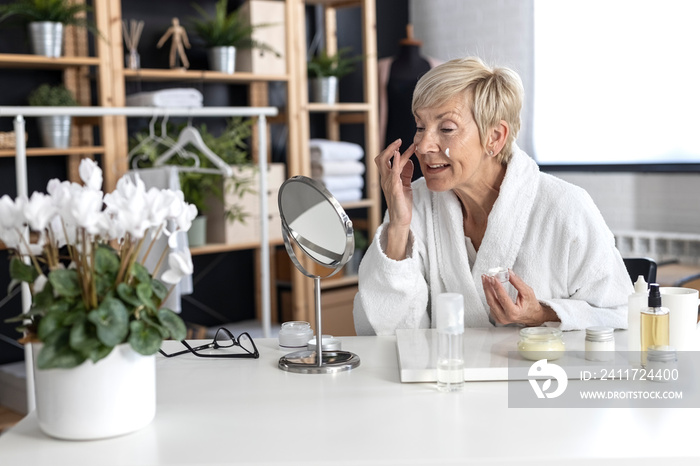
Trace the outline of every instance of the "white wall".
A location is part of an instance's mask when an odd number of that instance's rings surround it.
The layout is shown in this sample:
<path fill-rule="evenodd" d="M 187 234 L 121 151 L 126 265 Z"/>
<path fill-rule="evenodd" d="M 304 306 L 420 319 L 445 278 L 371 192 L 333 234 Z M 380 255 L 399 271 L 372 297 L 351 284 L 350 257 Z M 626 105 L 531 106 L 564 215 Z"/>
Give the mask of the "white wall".
<path fill-rule="evenodd" d="M 527 136 L 531 119 L 534 71 L 534 21 L 533 16 L 534 0 L 409 0 L 409 19 L 413 23 L 415 37 L 423 42 L 423 53 L 443 60 L 472 55 L 480 56 L 488 63 L 510 67 L 520 74 L 525 88 L 525 104 L 521 134 L 518 143 L 525 151 L 533 155 L 532 146 Z M 593 173 L 568 173 L 558 172 L 554 174 L 582 187 L 590 193 L 612 230 L 644 230 L 700 234 L 700 174 Z"/>
<path fill-rule="evenodd" d="M 613 231 L 626 230 L 641 230 L 700 234 L 700 173 L 679 174 L 641 173 L 555 172 L 554 175 L 580 186 L 588 191 L 598 206 L 609 226 Z"/>

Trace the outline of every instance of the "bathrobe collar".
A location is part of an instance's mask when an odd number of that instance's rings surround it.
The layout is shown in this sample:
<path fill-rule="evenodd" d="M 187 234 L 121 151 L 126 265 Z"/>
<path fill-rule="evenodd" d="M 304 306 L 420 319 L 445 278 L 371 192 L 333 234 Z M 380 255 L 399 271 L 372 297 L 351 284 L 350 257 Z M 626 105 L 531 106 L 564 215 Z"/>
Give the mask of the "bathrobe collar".
<path fill-rule="evenodd" d="M 465 297 L 465 323 L 467 327 L 488 325 L 489 310 L 483 290 L 481 275 L 486 273 L 490 268 L 499 267 L 513 268 L 519 250 L 526 230 L 528 221 L 539 186 L 539 169 L 536 163 L 515 145 L 514 153 L 501 186 L 499 195 L 488 218 L 488 224 L 472 270 L 469 265 L 464 236 L 461 205 L 457 197 L 452 191 L 432 194 L 434 223 L 441 226 L 436 234 L 437 250 L 445 251 L 453 250 L 454 254 L 447 257 L 439 257 L 438 270 L 446 291 L 462 293 Z M 479 308 L 483 312 L 473 312 Z"/>

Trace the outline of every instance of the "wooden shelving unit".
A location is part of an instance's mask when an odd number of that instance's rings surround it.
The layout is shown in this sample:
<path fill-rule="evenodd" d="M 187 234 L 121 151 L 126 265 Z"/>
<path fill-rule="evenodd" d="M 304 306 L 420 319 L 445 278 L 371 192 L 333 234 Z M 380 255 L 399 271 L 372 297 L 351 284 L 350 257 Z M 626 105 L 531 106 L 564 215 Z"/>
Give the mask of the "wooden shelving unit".
<path fill-rule="evenodd" d="M 295 67 L 290 78 L 296 82 L 296 95 L 298 99 L 299 135 L 296 152 L 297 156 L 289 160 L 289 173 L 311 176 L 311 165 L 308 142 L 310 133 L 309 114 L 325 114 L 327 138 L 333 140 L 340 140 L 340 127 L 344 124 L 363 124 L 365 137 L 364 146 L 366 166 L 365 179 L 365 199 L 355 202 L 342 204 L 345 210 L 362 209 L 365 213 L 365 226 L 372 234 L 380 224 L 381 195 L 376 167 L 372 161 L 375 154 L 379 154 L 378 125 L 378 101 L 376 49 L 376 11 L 375 0 L 288 0 L 287 4 L 295 14 L 296 37 L 307 37 L 304 10 L 306 5 L 319 5 L 323 8 L 325 48 L 330 55 L 338 51 L 338 34 L 345 31 L 338 31 L 337 10 L 343 8 L 359 8 L 361 13 L 362 56 L 366 57 L 363 63 L 363 100 L 359 102 L 340 102 L 333 105 L 309 102 L 307 91 L 306 44 L 296 39 L 293 52 Z M 351 322 L 352 298 L 358 277 L 342 277 L 322 281 L 322 301 L 334 302 L 334 309 L 324 310 L 324 323 L 340 314 L 338 321 Z M 295 319 L 313 322 L 314 299 L 312 281 L 295 270 L 292 274 L 292 313 Z M 340 334 L 353 334 L 354 330 L 346 325 Z M 340 303 L 334 297 L 342 296 Z M 339 328 L 331 323 L 331 328 Z"/>

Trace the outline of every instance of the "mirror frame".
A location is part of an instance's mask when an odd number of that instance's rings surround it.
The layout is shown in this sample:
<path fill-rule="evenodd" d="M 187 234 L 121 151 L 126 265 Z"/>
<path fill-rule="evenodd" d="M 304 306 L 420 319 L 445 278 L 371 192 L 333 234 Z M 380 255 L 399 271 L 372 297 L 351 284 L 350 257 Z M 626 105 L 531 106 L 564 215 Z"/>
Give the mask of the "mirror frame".
<path fill-rule="evenodd" d="M 288 179 L 281 185 L 278 195 L 278 203 L 280 214 L 284 244 L 288 254 L 295 266 L 299 270 L 307 277 L 314 278 L 319 276 L 308 271 L 301 263 L 296 254 L 290 241 L 292 241 L 312 260 L 322 266 L 332 270 L 329 274 L 319 277 L 328 278 L 339 272 L 352 256 L 354 252 L 354 238 L 352 222 L 340 204 L 322 184 L 316 180 L 299 175 Z M 324 250 L 320 251 L 321 247 L 308 242 L 289 226 L 282 207 L 282 199 L 285 186 L 293 183 L 301 183 L 311 187 L 321 194 L 333 208 L 342 224 L 345 236 L 345 249 L 342 255 L 336 260 L 329 264 L 323 263 L 306 252 L 308 248 L 329 256 L 339 256 L 334 252 Z"/>

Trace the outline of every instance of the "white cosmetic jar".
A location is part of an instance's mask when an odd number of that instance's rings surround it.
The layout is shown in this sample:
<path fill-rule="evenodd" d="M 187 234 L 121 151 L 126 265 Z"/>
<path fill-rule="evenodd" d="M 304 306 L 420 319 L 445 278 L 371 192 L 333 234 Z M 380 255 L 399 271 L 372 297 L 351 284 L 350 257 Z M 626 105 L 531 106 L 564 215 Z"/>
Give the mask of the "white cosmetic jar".
<path fill-rule="evenodd" d="M 607 362 L 614 359 L 615 344 L 614 335 L 614 329 L 610 327 L 598 326 L 595 326 L 586 328 L 585 345 L 585 360 Z"/>
<path fill-rule="evenodd" d="M 560 358 L 563 354 L 565 350 L 565 345 L 562 339 L 562 333 L 558 328 L 544 327 L 527 327 L 520 330 L 520 339 L 518 342 L 518 350 L 521 356 L 526 359 L 537 361 L 541 359 L 554 360 Z"/>
<path fill-rule="evenodd" d="M 282 323 L 278 336 L 279 346 L 286 348 L 305 348 L 309 340 L 313 335 L 313 331 L 309 322 L 301 321 L 291 321 Z"/>

